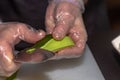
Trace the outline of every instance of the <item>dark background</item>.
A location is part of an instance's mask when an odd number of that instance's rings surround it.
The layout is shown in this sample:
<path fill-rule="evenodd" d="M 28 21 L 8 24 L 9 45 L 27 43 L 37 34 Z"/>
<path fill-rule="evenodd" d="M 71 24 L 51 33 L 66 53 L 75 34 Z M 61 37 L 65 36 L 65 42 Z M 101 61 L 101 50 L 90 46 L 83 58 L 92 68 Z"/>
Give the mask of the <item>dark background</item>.
<path fill-rule="evenodd" d="M 113 28 L 111 29 L 116 29 L 120 28 L 120 0 L 106 0 L 105 2 L 107 7 L 108 15 L 111 27 Z"/>
<path fill-rule="evenodd" d="M 114 48 L 111 43 L 111 41 L 119 35 L 120 35 L 120 1 L 118 0 L 104 0 L 106 1 L 100 0 L 88 0 L 90 1 L 86 7 L 86 11 L 84 15 L 85 16 L 84 18 L 86 27 L 89 34 L 88 38 L 88 42 L 87 42 L 94 56 L 96 61 L 100 68 L 102 73 L 105 78 L 105 80 L 120 80 L 120 56 L 116 50 Z M 90 33 L 89 31 L 90 29 Z"/>

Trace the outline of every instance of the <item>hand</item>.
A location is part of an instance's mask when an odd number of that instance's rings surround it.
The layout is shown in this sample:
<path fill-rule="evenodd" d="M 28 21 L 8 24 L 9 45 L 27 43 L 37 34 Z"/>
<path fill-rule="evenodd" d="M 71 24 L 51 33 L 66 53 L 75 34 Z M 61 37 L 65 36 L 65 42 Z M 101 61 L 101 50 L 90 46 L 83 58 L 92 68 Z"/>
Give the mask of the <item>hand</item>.
<path fill-rule="evenodd" d="M 56 40 L 60 40 L 65 36 L 67 35 L 70 36 L 75 43 L 75 46 L 67 48 L 64 49 L 56 53 L 56 57 L 52 58 L 54 59 L 67 58 L 79 57 L 83 52 L 86 44 L 87 39 L 87 35 L 84 24 L 82 19 L 82 15 L 80 10 L 79 7 L 69 2 L 59 2 L 61 3 L 50 2 L 50 3 L 47 9 L 46 16 L 46 29 L 48 33 L 48 34 L 52 34 L 53 36 Z"/>
<path fill-rule="evenodd" d="M 40 30 L 41 31 L 36 31 L 32 29 L 32 28 L 27 25 L 22 23 L 13 22 L 9 22 L 7 23 L 1 23 L 0 26 L 0 76 L 9 76 L 13 74 L 21 65 L 21 63 L 17 63 L 13 61 L 14 57 L 14 53 L 13 55 L 14 49 L 14 45 L 20 42 L 20 40 L 22 40 L 26 41 L 30 43 L 34 43 L 39 40 L 45 36 L 45 33 L 44 32 Z"/>

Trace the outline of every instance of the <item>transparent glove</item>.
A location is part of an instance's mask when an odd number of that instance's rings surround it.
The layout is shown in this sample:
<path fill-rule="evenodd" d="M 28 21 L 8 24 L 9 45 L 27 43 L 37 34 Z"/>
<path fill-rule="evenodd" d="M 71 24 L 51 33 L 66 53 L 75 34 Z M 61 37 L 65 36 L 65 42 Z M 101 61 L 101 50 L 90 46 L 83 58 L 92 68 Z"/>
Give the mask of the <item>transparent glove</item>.
<path fill-rule="evenodd" d="M 70 36 L 75 43 L 75 46 L 67 48 L 64 49 L 56 53 L 56 55 L 53 59 L 69 58 L 73 58 L 78 57 L 83 53 L 86 43 L 87 39 L 87 35 L 84 23 L 83 24 L 82 13 L 80 8 L 77 4 L 76 6 L 77 3 L 68 2 L 70 1 L 68 0 L 52 0 L 49 4 L 48 9 L 47 7 L 46 18 L 46 29 L 48 34 L 52 34 L 53 36 L 56 40 L 60 40 L 66 36 L 66 35 Z M 73 0 L 69 0 L 72 1 L 73 1 Z M 78 0 L 75 0 L 76 1 Z M 56 2 L 57 1 L 59 2 Z"/>
<path fill-rule="evenodd" d="M 30 43 L 34 43 L 39 40 L 45 36 L 45 34 L 42 30 L 36 31 L 31 28 L 27 25 L 22 23 L 13 22 L 9 22 L 7 23 L 1 23 L 0 26 L 0 76 L 9 76 L 13 74 L 21 65 L 21 63 L 15 63 L 13 60 L 14 56 L 13 51 L 14 53 L 14 48 L 15 44 L 19 43 L 22 40 L 26 41 Z"/>

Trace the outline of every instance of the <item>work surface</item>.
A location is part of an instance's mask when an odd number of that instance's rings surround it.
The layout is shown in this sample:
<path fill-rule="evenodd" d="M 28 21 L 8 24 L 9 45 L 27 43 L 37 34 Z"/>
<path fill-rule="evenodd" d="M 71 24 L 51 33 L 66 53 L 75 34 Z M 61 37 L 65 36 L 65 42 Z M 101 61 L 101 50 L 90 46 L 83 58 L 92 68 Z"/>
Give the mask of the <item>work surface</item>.
<path fill-rule="evenodd" d="M 31 65 L 29 64 L 24 64 L 20 70 L 17 76 L 17 80 L 105 80 L 97 64 L 96 63 L 95 59 L 94 58 L 91 53 L 91 52 L 87 45 L 85 51 L 84 56 L 83 54 L 80 58 L 72 59 L 61 60 L 53 61 L 49 61 L 44 63 Z"/>

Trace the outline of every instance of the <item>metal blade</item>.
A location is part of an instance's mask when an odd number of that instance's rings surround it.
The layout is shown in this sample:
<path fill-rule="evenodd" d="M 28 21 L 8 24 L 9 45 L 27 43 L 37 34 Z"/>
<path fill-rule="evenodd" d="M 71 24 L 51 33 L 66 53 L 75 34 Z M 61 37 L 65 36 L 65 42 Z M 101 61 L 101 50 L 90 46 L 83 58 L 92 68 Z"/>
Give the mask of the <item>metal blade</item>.
<path fill-rule="evenodd" d="M 26 50 L 24 50 L 15 55 L 14 61 L 16 62 L 27 63 L 39 63 L 43 62 L 47 60 L 55 55 L 53 52 L 46 50 L 38 48 L 36 50 L 31 53 L 27 53 Z"/>

